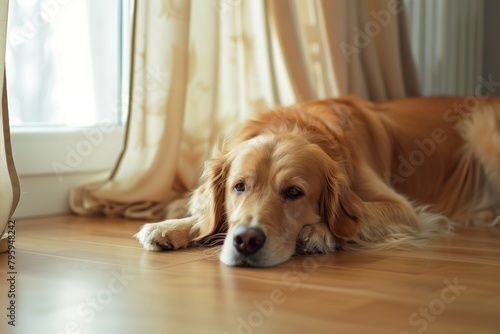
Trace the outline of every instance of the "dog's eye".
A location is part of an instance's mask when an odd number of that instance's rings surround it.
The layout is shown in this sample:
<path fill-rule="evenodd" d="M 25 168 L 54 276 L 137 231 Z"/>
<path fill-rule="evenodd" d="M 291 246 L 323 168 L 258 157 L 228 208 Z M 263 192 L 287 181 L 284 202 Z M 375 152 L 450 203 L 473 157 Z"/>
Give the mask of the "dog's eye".
<path fill-rule="evenodd" d="M 300 189 L 299 189 L 295 187 L 291 187 L 287 189 L 285 195 L 288 199 L 294 200 L 297 199 L 303 195 L 303 194 Z"/>
<path fill-rule="evenodd" d="M 234 187 L 234 191 L 239 194 L 245 192 L 246 188 L 246 187 L 245 183 L 241 182 L 239 183 L 237 183 Z"/>

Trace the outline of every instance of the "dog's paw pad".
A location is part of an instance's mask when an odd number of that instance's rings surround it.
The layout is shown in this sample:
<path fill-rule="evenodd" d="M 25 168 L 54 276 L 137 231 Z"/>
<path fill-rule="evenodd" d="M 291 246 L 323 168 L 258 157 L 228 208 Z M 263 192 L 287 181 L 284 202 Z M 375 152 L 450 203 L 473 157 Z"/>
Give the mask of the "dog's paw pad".
<path fill-rule="evenodd" d="M 175 248 L 173 244 L 167 241 L 155 241 L 155 245 L 156 249 L 161 250 L 167 251 L 168 250 L 174 250 Z"/>

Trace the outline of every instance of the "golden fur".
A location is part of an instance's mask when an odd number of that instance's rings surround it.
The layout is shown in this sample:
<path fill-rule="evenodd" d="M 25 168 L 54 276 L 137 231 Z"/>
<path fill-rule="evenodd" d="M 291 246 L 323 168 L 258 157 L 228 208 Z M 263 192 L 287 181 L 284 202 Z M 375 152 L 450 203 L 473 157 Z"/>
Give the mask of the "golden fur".
<path fill-rule="evenodd" d="M 445 97 L 404 99 L 380 103 L 372 103 L 353 97 L 308 102 L 264 112 L 243 124 L 206 165 L 199 186 L 192 195 L 187 216 L 146 225 L 136 236 L 146 249 L 157 250 L 181 248 L 209 241 L 220 236 L 225 239 L 220 256 L 221 262 L 230 265 L 272 266 L 284 262 L 296 253 L 325 253 L 340 250 L 368 250 L 412 246 L 449 230 L 454 222 L 497 225 L 500 220 L 500 100 Z"/>

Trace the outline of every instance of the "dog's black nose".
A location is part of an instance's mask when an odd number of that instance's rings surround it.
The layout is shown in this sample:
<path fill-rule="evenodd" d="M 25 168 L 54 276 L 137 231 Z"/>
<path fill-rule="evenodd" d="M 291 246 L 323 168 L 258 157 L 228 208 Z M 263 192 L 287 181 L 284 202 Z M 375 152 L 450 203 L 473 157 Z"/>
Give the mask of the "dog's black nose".
<path fill-rule="evenodd" d="M 236 227 L 233 233 L 233 244 L 237 251 L 242 254 L 246 256 L 256 253 L 260 249 L 262 248 L 266 240 L 266 237 L 264 233 L 260 228 L 244 226 L 240 225 L 241 226 Z"/>

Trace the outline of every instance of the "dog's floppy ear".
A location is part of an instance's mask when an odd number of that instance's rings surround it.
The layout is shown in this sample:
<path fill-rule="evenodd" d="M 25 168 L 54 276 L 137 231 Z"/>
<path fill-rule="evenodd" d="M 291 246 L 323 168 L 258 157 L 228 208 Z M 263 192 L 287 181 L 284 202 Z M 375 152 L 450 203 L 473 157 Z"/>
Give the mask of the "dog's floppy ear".
<path fill-rule="evenodd" d="M 229 165 L 228 154 L 218 153 L 215 157 L 208 160 L 205 164 L 203 173 L 200 180 L 200 184 L 193 194 L 190 205 L 190 213 L 198 219 L 192 231 L 192 237 L 194 241 L 200 241 L 209 236 L 221 231 L 224 227 L 226 218 L 224 206 L 225 186 Z"/>
<path fill-rule="evenodd" d="M 352 191 L 348 181 L 348 177 L 345 173 L 336 171 L 333 168 L 327 172 L 327 180 L 321 204 L 322 217 L 327 224 L 334 235 L 339 238 L 346 239 L 351 239 L 355 237 L 358 231 L 360 221 L 363 215 L 363 201 Z"/>

